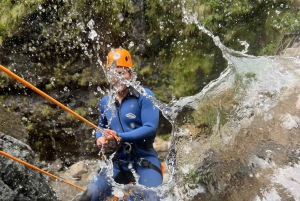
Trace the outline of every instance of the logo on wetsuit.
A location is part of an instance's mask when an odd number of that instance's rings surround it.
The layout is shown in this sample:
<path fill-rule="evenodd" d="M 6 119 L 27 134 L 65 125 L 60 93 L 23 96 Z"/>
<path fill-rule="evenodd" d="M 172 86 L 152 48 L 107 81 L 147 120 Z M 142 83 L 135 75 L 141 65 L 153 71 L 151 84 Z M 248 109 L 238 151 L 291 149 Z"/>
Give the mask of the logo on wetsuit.
<path fill-rule="evenodd" d="M 137 117 L 135 115 L 131 113 L 127 113 L 126 116 L 127 118 L 131 119 L 135 119 Z"/>

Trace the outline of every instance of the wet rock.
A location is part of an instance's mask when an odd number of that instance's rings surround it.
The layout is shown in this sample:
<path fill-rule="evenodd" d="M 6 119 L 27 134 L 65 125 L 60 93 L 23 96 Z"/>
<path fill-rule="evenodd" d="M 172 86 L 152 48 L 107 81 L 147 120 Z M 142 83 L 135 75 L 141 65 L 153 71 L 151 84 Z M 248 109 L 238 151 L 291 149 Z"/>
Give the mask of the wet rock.
<path fill-rule="evenodd" d="M 13 200 L 16 196 L 16 192 L 15 192 L 1 180 L 0 181 L 0 192 L 1 192 L 0 196 L 0 200 Z"/>
<path fill-rule="evenodd" d="M 169 141 L 165 141 L 158 138 L 156 138 L 154 144 L 153 143 L 154 148 L 157 152 L 159 156 L 159 159 L 162 161 L 164 161 L 166 158 L 169 152 L 169 147 L 170 143 Z"/>
<path fill-rule="evenodd" d="M 62 170 L 63 166 L 63 161 L 61 159 L 57 159 L 51 164 L 50 169 L 52 172 L 57 172 L 61 170 Z"/>
<path fill-rule="evenodd" d="M 58 200 L 55 191 L 50 187 L 46 177 L 35 170 L 32 169 L 11 159 L 4 156 L 0 155 L 0 187 L 1 191 L 0 196 L 0 200 Z M 14 138 L 5 134 L 0 132 L 0 140 L 2 145 L 1 147 L 2 151 L 20 159 L 30 164 L 34 164 L 34 160 L 35 154 L 29 146 Z"/>
<path fill-rule="evenodd" d="M 69 168 L 71 176 L 74 178 L 81 178 L 81 177 L 83 174 L 88 172 L 87 166 L 84 161 L 80 161 L 74 164 Z"/>
<path fill-rule="evenodd" d="M 190 117 L 195 119 L 193 123 L 186 122 L 174 132 L 174 144 L 170 145 L 175 154 L 171 161 L 175 166 L 177 171 L 175 172 L 176 186 L 187 197 L 194 197 L 190 200 L 224 200 L 228 201 L 245 200 L 291 200 L 298 200 L 299 196 L 299 180 L 300 146 L 299 123 L 299 78 L 299 66 L 296 58 L 288 59 L 284 57 L 277 62 L 273 61 L 269 63 L 271 67 L 265 67 L 263 73 L 254 75 L 258 78 L 242 94 L 241 101 L 235 98 L 237 93 L 230 94 L 230 87 L 218 94 L 209 94 L 216 91 L 209 89 L 203 98 L 196 101 L 196 110 L 185 113 L 186 120 Z M 196 123 L 200 125 L 207 123 L 212 129 L 202 130 Z M 243 69 L 242 65 L 236 65 L 234 71 Z M 290 79 L 284 75 L 292 75 Z M 279 65 L 281 70 L 276 71 Z M 237 105 L 234 101 L 240 101 Z M 212 88 L 217 88 L 214 84 Z M 247 64 L 252 63 L 248 60 Z M 220 86 L 224 83 L 220 82 Z"/>
<path fill-rule="evenodd" d="M 295 57 L 300 56 L 300 48 L 296 46 L 296 47 L 289 48 L 285 49 L 283 53 L 281 54 L 284 56 Z"/>
<path fill-rule="evenodd" d="M 28 139 L 28 134 L 25 128 L 25 127 L 22 126 L 21 117 L 17 115 L 14 113 L 7 111 L 6 108 L 1 105 L 0 108 L 0 131 L 5 133 L 25 143 L 27 143 Z"/>

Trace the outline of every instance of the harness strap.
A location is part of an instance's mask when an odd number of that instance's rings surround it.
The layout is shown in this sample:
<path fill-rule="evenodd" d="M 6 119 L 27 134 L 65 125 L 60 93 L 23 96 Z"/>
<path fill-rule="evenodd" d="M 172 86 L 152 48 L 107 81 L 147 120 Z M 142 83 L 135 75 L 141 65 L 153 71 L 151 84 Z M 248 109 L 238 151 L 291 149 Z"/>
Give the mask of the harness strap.
<path fill-rule="evenodd" d="M 160 173 L 161 176 L 163 177 L 161 169 L 159 168 L 155 165 L 146 159 L 144 158 L 140 158 L 135 162 L 138 162 L 136 163 L 142 167 L 150 168 Z"/>
<path fill-rule="evenodd" d="M 128 164 L 129 163 L 130 153 L 132 153 L 133 157 L 135 162 L 142 167 L 149 168 L 154 170 L 158 172 L 163 178 L 162 170 L 158 167 L 152 163 L 148 160 L 144 158 L 139 157 L 132 148 L 130 143 L 125 143 L 125 144 L 120 146 L 117 151 L 113 159 L 113 161 L 117 163 L 121 172 L 124 171 L 122 165 Z M 124 151 L 127 156 L 128 156 L 128 160 L 126 161 L 120 161 L 118 157 L 121 151 Z M 150 147 L 148 144 L 149 149 L 151 146 L 153 147 L 152 143 Z"/>
<path fill-rule="evenodd" d="M 137 143 L 139 142 L 135 143 L 136 147 L 139 149 L 148 149 L 153 148 L 153 143 L 147 143 L 149 144 L 145 143 Z"/>

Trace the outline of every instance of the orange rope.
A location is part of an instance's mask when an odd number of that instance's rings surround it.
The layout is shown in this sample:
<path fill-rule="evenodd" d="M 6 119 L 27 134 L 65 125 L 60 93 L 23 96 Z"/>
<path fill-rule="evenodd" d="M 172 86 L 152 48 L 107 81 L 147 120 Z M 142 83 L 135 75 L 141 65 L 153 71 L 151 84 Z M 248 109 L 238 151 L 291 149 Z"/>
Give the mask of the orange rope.
<path fill-rule="evenodd" d="M 57 105 L 68 112 L 72 114 L 79 119 L 83 121 L 104 134 L 108 135 L 105 131 L 89 121 L 78 114 L 51 97 L 31 84 L 15 74 L 6 68 L 1 65 L 0 66 L 0 70 L 1 70 L 7 74 L 12 77 L 26 86 L 30 88 L 39 94 L 53 103 Z M 115 136 L 113 136 L 118 142 L 122 140 L 119 137 Z"/>
<path fill-rule="evenodd" d="M 58 180 L 70 185 L 80 190 L 84 191 L 84 188 L 81 187 L 67 181 L 54 175 L 39 168 L 28 163 L 13 156 L 9 154 L 2 151 L 0 151 L 0 154 L 18 162 L 26 166 L 38 171 L 51 177 Z"/>

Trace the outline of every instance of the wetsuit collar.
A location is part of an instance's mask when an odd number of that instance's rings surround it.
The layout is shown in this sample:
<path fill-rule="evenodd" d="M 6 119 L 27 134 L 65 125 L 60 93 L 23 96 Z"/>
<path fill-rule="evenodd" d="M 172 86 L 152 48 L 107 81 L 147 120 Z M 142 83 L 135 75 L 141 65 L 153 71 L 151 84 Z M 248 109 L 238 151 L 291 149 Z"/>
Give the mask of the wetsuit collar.
<path fill-rule="evenodd" d="M 132 96 L 138 98 L 140 94 L 139 93 L 136 89 L 131 86 L 129 86 L 129 90 L 127 96 Z"/>
<path fill-rule="evenodd" d="M 125 99 L 129 97 L 139 98 L 140 94 L 138 91 L 131 86 L 128 87 L 128 92 L 124 98 Z M 118 108 L 120 104 L 119 103 L 117 99 L 115 99 L 115 103 Z"/>

